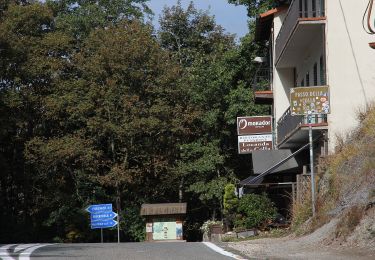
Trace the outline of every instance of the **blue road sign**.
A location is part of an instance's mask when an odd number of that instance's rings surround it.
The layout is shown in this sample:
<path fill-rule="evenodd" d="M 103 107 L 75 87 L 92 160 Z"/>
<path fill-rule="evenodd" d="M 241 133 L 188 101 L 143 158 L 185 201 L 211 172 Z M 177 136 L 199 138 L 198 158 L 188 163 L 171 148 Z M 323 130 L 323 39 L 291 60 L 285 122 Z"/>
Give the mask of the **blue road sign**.
<path fill-rule="evenodd" d="M 117 213 L 111 211 L 111 212 L 92 213 L 91 216 L 91 222 L 107 220 L 110 220 L 116 217 L 117 215 Z"/>
<path fill-rule="evenodd" d="M 106 228 L 108 228 L 113 227 L 117 225 L 117 221 L 113 220 L 114 219 L 110 219 L 108 220 L 96 221 L 91 223 L 91 229 Z"/>
<path fill-rule="evenodd" d="M 112 204 L 96 204 L 94 205 L 90 205 L 87 209 L 86 207 L 86 211 L 90 212 L 91 214 L 95 213 L 106 212 L 112 212 Z"/>

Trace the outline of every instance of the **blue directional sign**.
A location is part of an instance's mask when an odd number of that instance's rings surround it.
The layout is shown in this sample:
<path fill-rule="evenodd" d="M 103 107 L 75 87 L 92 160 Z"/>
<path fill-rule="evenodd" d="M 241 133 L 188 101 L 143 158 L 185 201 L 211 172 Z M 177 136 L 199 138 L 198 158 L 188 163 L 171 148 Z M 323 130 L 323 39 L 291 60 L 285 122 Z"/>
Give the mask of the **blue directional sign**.
<path fill-rule="evenodd" d="M 111 212 L 94 213 L 91 214 L 91 222 L 107 220 L 110 220 L 116 217 L 117 217 L 117 213 L 111 211 Z"/>
<path fill-rule="evenodd" d="M 113 212 L 112 209 L 112 204 L 94 204 L 96 205 L 91 205 L 85 209 L 90 213 L 91 227 L 91 229 L 106 228 L 110 228 L 116 226 L 118 222 L 112 219 L 116 217 L 117 217 L 117 213 Z"/>
<path fill-rule="evenodd" d="M 108 219 L 110 220 L 106 220 L 96 221 L 91 223 L 91 229 L 106 228 L 108 228 L 113 227 L 117 225 L 117 221 L 116 221 L 112 219 Z"/>
<path fill-rule="evenodd" d="M 87 209 L 86 207 L 86 211 L 90 212 L 91 214 L 95 213 L 106 212 L 112 212 L 112 204 L 96 204 L 94 205 L 90 205 Z"/>

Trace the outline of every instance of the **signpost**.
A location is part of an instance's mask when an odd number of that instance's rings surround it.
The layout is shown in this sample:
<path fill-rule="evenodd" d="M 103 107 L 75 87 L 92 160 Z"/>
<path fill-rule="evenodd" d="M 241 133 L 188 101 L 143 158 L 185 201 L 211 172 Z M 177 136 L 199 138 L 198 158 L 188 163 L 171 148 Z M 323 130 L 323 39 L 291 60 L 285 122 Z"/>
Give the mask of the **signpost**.
<path fill-rule="evenodd" d="M 272 117 L 270 116 L 254 116 L 252 117 L 237 117 L 237 129 L 238 135 L 246 135 L 257 134 L 272 133 Z"/>
<path fill-rule="evenodd" d="M 330 114 L 329 90 L 329 86 L 315 86 L 313 87 L 305 87 L 291 88 L 290 92 L 291 112 L 291 116 L 298 115 L 303 115 L 326 114 Z"/>
<path fill-rule="evenodd" d="M 302 115 L 307 116 L 309 125 L 309 132 L 310 154 L 311 187 L 312 197 L 312 206 L 313 216 L 315 216 L 315 182 L 314 169 L 313 154 L 312 131 L 312 115 L 323 114 L 330 114 L 329 86 L 313 86 L 311 87 L 305 87 L 291 88 L 290 93 L 290 99 L 291 115 Z"/>
<path fill-rule="evenodd" d="M 117 225 L 119 229 L 118 222 L 112 219 L 118 216 L 118 214 L 112 211 L 112 204 L 94 204 L 96 205 L 91 205 L 86 209 L 90 214 L 91 225 L 91 229 L 101 229 L 101 241 L 103 244 L 103 228 L 111 228 Z"/>
<path fill-rule="evenodd" d="M 237 117 L 238 146 L 238 154 L 247 154 L 257 150 L 273 150 L 272 120 L 272 116 L 246 116 L 242 117 Z"/>
<path fill-rule="evenodd" d="M 247 154 L 257 150 L 272 150 L 273 144 L 273 139 L 272 134 L 266 134 L 264 135 L 250 135 L 238 136 L 238 148 L 239 154 Z"/>

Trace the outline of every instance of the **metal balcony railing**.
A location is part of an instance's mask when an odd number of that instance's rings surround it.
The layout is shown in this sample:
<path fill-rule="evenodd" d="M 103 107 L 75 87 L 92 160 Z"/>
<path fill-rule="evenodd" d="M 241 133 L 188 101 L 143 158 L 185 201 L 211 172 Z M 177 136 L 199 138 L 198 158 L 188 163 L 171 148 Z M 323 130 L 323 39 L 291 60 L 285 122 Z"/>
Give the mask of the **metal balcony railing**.
<path fill-rule="evenodd" d="M 277 123 L 277 143 L 279 144 L 285 140 L 287 138 L 296 130 L 300 127 L 303 126 L 307 126 L 309 123 L 307 117 L 302 115 L 298 116 L 292 116 L 291 113 L 290 106 L 284 113 Z M 327 123 L 327 116 L 325 115 L 312 115 L 312 119 L 311 122 L 314 126 L 321 125 L 326 125 Z"/>
<path fill-rule="evenodd" d="M 271 77 L 271 73 L 269 68 L 258 68 L 253 78 L 252 85 L 253 90 L 254 92 L 259 91 L 272 90 L 270 89 Z"/>
<path fill-rule="evenodd" d="M 276 43 L 275 48 L 276 60 L 278 60 L 289 38 L 299 19 L 303 18 L 307 18 L 324 17 L 325 15 L 325 0 L 293 0 L 290 5 L 286 16 L 284 20 L 281 28 L 275 42 Z"/>

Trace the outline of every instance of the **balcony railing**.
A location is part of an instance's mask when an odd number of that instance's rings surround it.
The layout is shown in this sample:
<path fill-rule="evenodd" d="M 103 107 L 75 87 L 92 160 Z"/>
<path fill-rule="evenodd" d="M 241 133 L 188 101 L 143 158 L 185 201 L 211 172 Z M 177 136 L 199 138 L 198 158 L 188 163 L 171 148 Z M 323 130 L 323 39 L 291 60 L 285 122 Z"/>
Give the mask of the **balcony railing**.
<path fill-rule="evenodd" d="M 270 69 L 266 68 L 261 68 L 257 70 L 253 78 L 252 85 L 253 90 L 254 92 L 259 91 L 271 90 L 270 88 L 271 74 Z"/>
<path fill-rule="evenodd" d="M 308 126 L 309 123 L 307 117 L 301 115 L 299 116 L 292 116 L 291 113 L 290 106 L 284 113 L 277 123 L 277 143 L 279 144 L 294 133 L 297 129 L 303 126 Z M 323 126 L 327 125 L 327 116 L 325 115 L 313 115 L 312 118 L 311 123 L 314 127 L 319 126 Z"/>
<path fill-rule="evenodd" d="M 281 28 L 278 35 L 276 39 L 275 51 L 276 55 L 276 60 L 278 60 L 291 34 L 299 20 L 299 19 L 308 18 L 325 17 L 325 0 L 293 0 L 290 5 L 288 11 Z"/>

